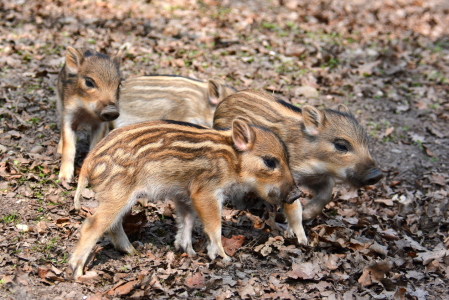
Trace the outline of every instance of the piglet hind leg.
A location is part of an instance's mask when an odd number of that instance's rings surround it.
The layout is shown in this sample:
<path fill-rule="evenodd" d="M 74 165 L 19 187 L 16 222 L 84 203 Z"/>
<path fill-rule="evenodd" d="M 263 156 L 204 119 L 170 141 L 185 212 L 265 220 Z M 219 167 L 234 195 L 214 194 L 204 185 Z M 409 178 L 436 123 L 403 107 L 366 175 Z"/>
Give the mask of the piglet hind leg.
<path fill-rule="evenodd" d="M 190 256 L 195 256 L 196 254 L 192 246 L 192 233 L 194 225 L 195 217 L 195 213 L 190 205 L 183 200 L 176 200 L 177 221 L 177 225 L 178 229 L 174 245 L 177 250 L 182 249 Z"/>
<path fill-rule="evenodd" d="M 95 245 L 98 239 L 102 237 L 104 233 L 109 232 L 115 247 L 122 251 L 129 253 L 135 251 L 133 247 L 130 243 L 123 230 L 121 222 L 122 217 L 128 209 L 124 206 L 117 205 L 113 205 L 109 202 L 101 202 L 95 214 L 86 219 L 81 230 L 81 236 L 69 261 L 69 265 L 73 272 L 73 278 L 76 279 L 83 275 L 83 269 L 87 259 L 92 249 Z"/>
<path fill-rule="evenodd" d="M 118 223 L 111 227 L 111 228 L 108 233 L 114 246 L 116 250 L 129 254 L 135 253 L 136 251 L 135 249 L 130 242 L 125 232 L 123 227 L 122 222 L 118 222 Z"/>
<path fill-rule="evenodd" d="M 204 231 L 209 241 L 209 244 L 207 248 L 209 258 L 212 260 L 216 258 L 217 254 L 221 256 L 225 261 L 231 261 L 231 259 L 225 252 L 221 240 L 221 200 L 218 199 L 210 194 L 197 194 L 192 197 L 193 203 L 198 216 L 202 223 L 204 228 Z"/>
<path fill-rule="evenodd" d="M 83 269 L 87 259 L 92 249 L 96 243 L 99 238 L 104 234 L 108 228 L 110 224 L 102 224 L 99 218 L 102 217 L 96 213 L 92 216 L 86 219 L 82 227 L 81 232 L 81 236 L 69 261 L 69 265 L 73 272 L 73 279 L 77 279 L 79 277 L 83 275 Z"/>

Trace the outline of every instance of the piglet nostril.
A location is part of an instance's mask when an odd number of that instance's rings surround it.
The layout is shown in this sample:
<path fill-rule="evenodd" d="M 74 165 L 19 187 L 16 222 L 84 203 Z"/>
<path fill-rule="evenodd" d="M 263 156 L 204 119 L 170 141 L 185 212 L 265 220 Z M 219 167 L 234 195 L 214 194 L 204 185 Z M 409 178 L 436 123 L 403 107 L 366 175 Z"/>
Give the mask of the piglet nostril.
<path fill-rule="evenodd" d="M 102 111 L 101 116 L 105 121 L 111 121 L 117 119 L 119 115 L 119 112 L 118 112 L 116 107 L 114 106 L 110 107 L 107 107 Z"/>
<path fill-rule="evenodd" d="M 372 185 L 376 183 L 382 178 L 383 178 L 383 174 L 377 169 L 375 168 L 371 168 L 373 169 L 370 169 L 366 178 L 365 177 L 364 185 Z"/>

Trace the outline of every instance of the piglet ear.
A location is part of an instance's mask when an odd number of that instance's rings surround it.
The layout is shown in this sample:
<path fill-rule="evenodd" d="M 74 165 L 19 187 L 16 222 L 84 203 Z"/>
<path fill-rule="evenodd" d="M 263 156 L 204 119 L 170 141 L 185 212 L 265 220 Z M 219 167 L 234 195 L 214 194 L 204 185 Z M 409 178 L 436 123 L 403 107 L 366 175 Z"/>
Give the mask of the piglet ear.
<path fill-rule="evenodd" d="M 311 136 L 317 136 L 324 122 L 325 117 L 323 113 L 321 111 L 314 107 L 309 105 L 305 105 L 302 107 L 302 111 L 305 133 Z"/>
<path fill-rule="evenodd" d="M 78 74 L 79 70 L 80 67 L 83 61 L 83 54 L 79 51 L 74 48 L 69 46 L 67 49 L 66 56 L 66 66 L 68 70 L 69 73 L 74 74 Z"/>
<path fill-rule="evenodd" d="M 113 62 L 119 66 L 120 66 L 123 59 L 124 53 L 125 52 L 124 49 L 120 49 L 112 58 Z"/>
<path fill-rule="evenodd" d="M 242 151 L 246 151 L 250 150 L 253 146 L 255 141 L 255 135 L 254 130 L 250 127 L 245 119 L 239 118 L 233 119 L 232 128 L 232 138 L 235 146 L 238 150 Z"/>
<path fill-rule="evenodd" d="M 216 106 L 219 104 L 221 95 L 220 96 L 221 92 L 220 87 L 222 86 L 215 80 L 209 80 L 208 83 L 208 94 L 209 102 L 212 106 Z"/>
<path fill-rule="evenodd" d="M 339 104 L 338 108 L 337 109 L 339 112 L 352 116 L 352 114 L 347 106 L 343 104 Z"/>

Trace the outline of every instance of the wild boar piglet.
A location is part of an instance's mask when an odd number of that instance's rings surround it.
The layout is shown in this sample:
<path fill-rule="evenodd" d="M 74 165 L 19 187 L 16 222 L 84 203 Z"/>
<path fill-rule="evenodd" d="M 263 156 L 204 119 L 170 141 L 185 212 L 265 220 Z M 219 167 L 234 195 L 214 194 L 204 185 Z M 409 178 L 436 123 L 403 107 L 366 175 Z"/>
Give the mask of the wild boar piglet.
<path fill-rule="evenodd" d="M 357 188 L 377 183 L 383 176 L 370 154 L 367 134 L 345 105 L 340 105 L 337 110 L 327 109 L 318 109 L 309 105 L 305 105 L 299 108 L 281 100 L 276 99 L 268 93 L 251 90 L 245 90 L 231 95 L 225 99 L 218 105 L 214 117 L 214 128 L 228 128 L 235 118 L 243 118 L 252 124 L 268 128 L 277 134 L 285 144 L 288 149 L 290 168 L 297 184 L 304 187 L 312 192 L 313 198 L 306 204 L 302 213 L 304 220 L 310 220 L 317 216 L 331 200 L 333 186 L 336 179 L 342 180 Z M 298 205 L 298 210 L 290 208 L 286 213 L 288 221 L 296 219 L 295 215 L 300 214 Z M 290 233 L 302 234 L 291 227 Z"/>
<path fill-rule="evenodd" d="M 130 254 L 134 249 L 124 232 L 121 219 L 131 208 L 138 198 L 147 197 L 150 201 L 168 198 L 174 200 L 176 207 L 178 229 L 175 241 L 175 248 L 181 248 L 190 255 L 195 255 L 192 245 L 192 232 L 195 216 L 199 217 L 209 242 L 207 249 L 208 255 L 212 260 L 218 255 L 229 261 L 221 242 L 221 212 L 223 201 L 243 193 L 252 192 L 268 202 L 279 205 L 288 198 L 294 186 L 294 181 L 288 166 L 288 158 L 285 146 L 279 138 L 272 131 L 259 127 L 250 125 L 238 118 L 232 121 L 230 130 L 220 131 L 188 123 L 172 121 L 157 121 L 134 124 L 114 130 L 89 153 L 82 167 L 75 197 L 75 208 L 80 209 L 80 198 L 83 190 L 89 182 L 96 194 L 99 204 L 95 214 L 86 219 L 81 230 L 81 237 L 69 261 L 75 279 L 82 274 L 84 265 L 89 254 L 98 239 L 105 233 L 109 234 L 116 249 Z M 299 242 L 307 243 L 304 229 Z M 297 224 L 302 224 L 300 219 Z"/>
<path fill-rule="evenodd" d="M 121 79 L 119 68 L 120 52 L 113 58 L 92 50 L 68 47 L 67 50 L 65 63 L 58 76 L 57 89 L 58 93 L 57 108 L 61 122 L 61 135 L 58 147 L 58 153 L 62 155 L 59 179 L 65 183 L 72 181 L 74 173 L 74 163 L 76 151 L 76 130 L 82 126 L 87 126 L 90 130 L 90 150 L 109 132 L 109 122 L 119 117 L 118 101 L 119 87 Z"/>

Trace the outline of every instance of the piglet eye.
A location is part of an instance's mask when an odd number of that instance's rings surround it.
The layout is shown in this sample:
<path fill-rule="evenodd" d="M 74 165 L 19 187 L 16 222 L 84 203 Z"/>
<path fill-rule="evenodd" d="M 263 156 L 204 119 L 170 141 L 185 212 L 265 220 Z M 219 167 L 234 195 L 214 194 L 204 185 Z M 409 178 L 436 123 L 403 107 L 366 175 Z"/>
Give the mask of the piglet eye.
<path fill-rule="evenodd" d="M 343 152 L 348 152 L 349 150 L 349 145 L 346 141 L 342 140 L 338 140 L 333 143 L 336 150 Z"/>
<path fill-rule="evenodd" d="M 85 81 L 85 85 L 89 88 L 95 88 L 95 82 L 90 78 L 86 78 L 84 79 Z"/>
<path fill-rule="evenodd" d="M 273 169 L 276 167 L 277 163 L 277 159 L 272 157 L 263 157 L 264 164 L 265 164 L 268 168 Z"/>

